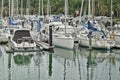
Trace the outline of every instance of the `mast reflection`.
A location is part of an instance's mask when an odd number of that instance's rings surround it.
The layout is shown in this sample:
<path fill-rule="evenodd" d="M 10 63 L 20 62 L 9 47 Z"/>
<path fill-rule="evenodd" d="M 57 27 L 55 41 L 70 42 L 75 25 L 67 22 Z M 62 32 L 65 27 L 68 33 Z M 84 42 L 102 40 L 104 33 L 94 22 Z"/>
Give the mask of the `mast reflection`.
<path fill-rule="evenodd" d="M 52 76 L 52 53 L 49 53 L 49 76 Z"/>
<path fill-rule="evenodd" d="M 11 77 L 11 57 L 12 57 L 10 53 L 8 56 L 8 67 L 9 71 L 8 74 L 9 72 L 8 76 L 8 80 L 12 80 Z"/>
<path fill-rule="evenodd" d="M 24 55 L 20 54 L 18 54 L 13 57 L 14 58 L 14 62 L 18 65 L 27 65 L 31 63 L 31 59 L 33 56 L 33 54 Z"/>
<path fill-rule="evenodd" d="M 92 80 L 92 62 L 93 64 L 92 59 L 92 55 L 91 57 L 92 54 L 90 50 L 89 53 L 89 54 L 87 58 L 87 80 Z"/>

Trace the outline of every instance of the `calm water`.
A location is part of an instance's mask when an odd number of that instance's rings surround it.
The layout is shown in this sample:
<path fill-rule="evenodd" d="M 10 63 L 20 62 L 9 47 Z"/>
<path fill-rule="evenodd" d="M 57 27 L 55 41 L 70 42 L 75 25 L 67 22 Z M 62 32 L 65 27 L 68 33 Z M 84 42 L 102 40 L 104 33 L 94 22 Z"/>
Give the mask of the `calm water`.
<path fill-rule="evenodd" d="M 4 46 L 0 46 L 0 80 L 120 80 L 120 51 L 113 50 L 116 52 L 102 51 L 92 50 L 91 52 L 83 48 L 79 48 L 78 45 L 75 45 L 76 49 L 74 50 L 68 50 L 59 48 L 55 48 L 53 53 L 52 51 L 51 53 L 46 51 L 40 52 L 27 52 L 23 53 L 19 52 L 15 52 L 14 54 L 10 54 L 5 52 Z"/>

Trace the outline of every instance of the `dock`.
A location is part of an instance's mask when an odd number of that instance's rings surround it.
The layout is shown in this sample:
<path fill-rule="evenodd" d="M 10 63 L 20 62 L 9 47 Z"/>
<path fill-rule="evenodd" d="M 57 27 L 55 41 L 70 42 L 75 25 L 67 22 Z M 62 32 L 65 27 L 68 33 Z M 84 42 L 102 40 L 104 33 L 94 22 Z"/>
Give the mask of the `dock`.
<path fill-rule="evenodd" d="M 32 49 L 25 49 L 27 50 L 23 49 L 9 49 L 7 46 L 5 47 L 6 53 L 10 53 L 19 52 L 35 52 L 40 51 L 42 50 L 38 48 Z"/>
<path fill-rule="evenodd" d="M 36 45 L 39 46 L 43 47 L 44 51 L 45 50 L 53 49 L 54 47 L 55 46 L 50 46 L 48 43 L 40 41 L 36 41 Z"/>

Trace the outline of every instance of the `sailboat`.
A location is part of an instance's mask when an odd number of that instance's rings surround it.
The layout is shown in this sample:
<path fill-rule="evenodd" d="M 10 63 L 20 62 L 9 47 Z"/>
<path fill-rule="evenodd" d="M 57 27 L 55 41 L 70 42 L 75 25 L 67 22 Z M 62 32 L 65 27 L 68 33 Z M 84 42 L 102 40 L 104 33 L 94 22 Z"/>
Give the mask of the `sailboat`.
<path fill-rule="evenodd" d="M 67 14 L 67 2 L 69 1 L 65 0 L 65 32 L 63 33 L 54 33 L 53 36 L 53 44 L 56 46 L 69 49 L 73 49 L 74 47 L 74 39 L 71 34 L 67 34 L 66 30 L 68 25 L 67 24 L 66 20 Z"/>
<path fill-rule="evenodd" d="M 1 11 L 1 18 L 3 18 L 3 13 L 4 1 L 2 0 L 2 4 L 1 8 L 2 6 Z"/>
<path fill-rule="evenodd" d="M 111 33 L 110 37 L 114 40 L 115 40 L 115 47 L 113 48 L 119 49 L 120 47 L 120 32 L 119 28 L 113 29 L 113 22 L 112 24 L 113 19 L 112 21 L 113 15 L 113 9 L 112 11 L 113 7 L 113 1 L 111 0 Z"/>
<path fill-rule="evenodd" d="M 49 20 L 48 18 L 48 23 L 44 24 L 42 28 L 41 29 L 41 34 L 42 36 L 46 35 L 45 39 L 46 38 L 45 40 L 41 40 L 44 41 L 49 40 L 48 37 L 49 39 L 48 33 L 49 35 L 49 26 L 52 26 L 52 31 L 53 29 L 52 35 L 53 45 L 57 46 L 58 47 L 70 49 L 73 49 L 74 45 L 74 39 L 71 34 L 71 32 L 73 32 L 73 29 L 71 26 L 67 25 L 66 19 L 67 15 L 67 3 L 66 5 L 67 1 L 68 0 L 65 0 L 65 24 L 64 24 L 59 20 L 57 21 L 53 19 L 57 16 L 54 16 L 53 14 L 53 16 L 49 14 L 50 9 L 49 11 L 48 9 L 48 16 Z M 48 1 L 48 5 L 50 5 L 49 0 Z M 70 29 L 72 28 L 72 30 Z M 58 19 L 58 16 L 57 17 Z"/>
<path fill-rule="evenodd" d="M 94 28 L 95 24 L 91 24 L 90 11 L 90 0 L 89 1 L 89 6 L 88 10 L 89 8 L 88 13 L 88 19 L 87 24 L 86 22 L 83 26 L 82 24 L 78 27 L 80 27 L 79 36 L 78 34 L 79 44 L 82 46 L 87 47 L 91 46 L 92 48 L 97 49 L 103 49 L 108 50 L 106 49 L 111 49 L 115 44 L 114 40 L 107 38 L 107 37 L 102 30 L 97 28 L 98 26 L 95 28 L 95 26 Z M 89 40 L 90 35 L 92 37 L 91 42 L 93 44 L 90 45 L 90 38 Z"/>

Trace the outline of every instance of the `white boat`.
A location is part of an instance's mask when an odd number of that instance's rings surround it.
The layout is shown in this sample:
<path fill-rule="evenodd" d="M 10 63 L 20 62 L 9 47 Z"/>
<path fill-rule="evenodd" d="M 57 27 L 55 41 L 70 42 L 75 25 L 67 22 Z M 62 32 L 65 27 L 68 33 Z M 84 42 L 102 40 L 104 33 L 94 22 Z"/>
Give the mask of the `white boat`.
<path fill-rule="evenodd" d="M 32 49 L 36 48 L 36 44 L 32 38 L 30 34 L 30 31 L 26 29 L 27 30 L 23 29 L 25 30 L 15 30 L 14 34 L 11 40 L 11 44 L 12 43 L 14 49 Z"/>
<path fill-rule="evenodd" d="M 93 32 L 91 36 L 92 36 L 91 43 L 91 47 L 95 49 L 107 49 L 105 50 L 110 49 L 115 46 L 115 41 L 111 39 L 105 37 L 102 32 L 95 31 L 97 32 Z M 90 46 L 90 41 L 88 35 L 88 33 L 82 33 L 82 31 L 78 37 L 79 39 L 79 43 L 81 46 L 88 47 Z"/>
<path fill-rule="evenodd" d="M 1 45 L 3 43 L 8 43 L 8 39 L 5 34 L 4 35 L 1 31 L 0 34 L 0 41 Z"/>
<path fill-rule="evenodd" d="M 111 34 L 111 37 L 114 41 L 115 39 L 115 47 L 113 48 L 120 48 L 120 34 L 119 30 L 115 30 L 113 34 Z"/>
<path fill-rule="evenodd" d="M 66 34 L 53 34 L 53 44 L 56 46 L 69 49 L 73 49 L 74 47 L 74 39 L 70 34 L 66 35 L 68 34 L 64 35 Z"/>
<path fill-rule="evenodd" d="M 67 18 L 67 8 L 68 6 L 67 6 L 68 1 L 67 0 L 65 0 L 65 25 L 60 26 L 59 24 L 57 29 L 55 29 L 55 31 L 53 32 L 53 43 L 55 46 L 59 46 L 59 47 L 68 48 L 68 49 L 73 49 L 74 48 L 74 37 L 69 32 L 66 31 L 68 30 L 68 25 L 67 25 L 66 18 Z M 60 31 L 56 30 L 59 29 Z M 70 27 L 70 26 L 69 27 Z M 70 31 L 71 31 L 71 30 Z M 71 33 L 72 33 L 72 32 Z"/>
<path fill-rule="evenodd" d="M 2 20 L 0 18 L 0 41 L 1 45 L 3 43 L 7 44 L 5 43 L 8 43 L 8 38 L 7 37 L 3 32 L 4 27 L 3 24 Z"/>
<path fill-rule="evenodd" d="M 115 41 L 111 39 L 110 40 L 108 36 L 107 38 L 106 30 L 102 24 L 100 23 L 102 22 L 98 23 L 95 19 L 94 20 L 92 16 L 93 16 L 95 15 L 90 16 L 91 14 L 90 10 L 91 8 L 90 9 L 91 4 L 90 0 L 89 0 L 88 5 L 89 3 L 88 8 L 88 15 L 87 24 L 85 24 L 82 26 L 80 26 L 80 28 L 79 35 L 77 35 L 79 39 L 79 44 L 86 47 L 90 47 L 89 46 L 96 49 L 112 49 L 110 48 L 114 47 L 115 43 Z M 90 40 L 90 35 L 92 37 Z M 90 43 L 91 41 L 91 45 Z M 81 15 L 80 16 L 81 18 Z"/>
<path fill-rule="evenodd" d="M 41 31 L 41 34 L 43 34 L 42 36 L 44 36 L 44 32 L 45 33 L 48 33 L 48 34 L 46 34 L 47 37 L 43 37 L 46 38 L 50 38 L 48 37 L 49 32 L 49 26 L 52 26 L 52 29 L 53 33 L 52 31 L 53 41 L 53 45 L 58 46 L 56 47 L 61 47 L 71 49 L 73 49 L 74 45 L 74 36 L 73 38 L 72 33 L 74 33 L 74 27 L 73 27 L 69 25 L 65 25 L 61 23 L 63 22 L 53 22 L 55 21 L 48 23 L 50 24 L 43 25 L 45 26 L 41 29 L 45 31 Z M 46 41 L 46 39 L 42 39 L 45 41 Z"/>
<path fill-rule="evenodd" d="M 55 19 L 47 21 L 50 22 L 50 23 L 43 26 L 41 30 L 41 34 L 43 34 L 41 37 L 44 36 L 44 33 L 47 37 L 48 39 L 49 37 L 48 38 L 49 33 L 49 26 L 52 26 L 52 31 L 53 29 L 52 35 L 53 41 L 53 45 L 58 46 L 63 48 L 72 49 L 74 48 L 74 37 L 70 34 L 72 34 L 73 31 L 74 33 L 74 28 L 72 27 L 71 29 L 71 26 L 67 25 L 67 20 L 66 22 L 67 14 L 67 2 L 69 1 L 65 0 L 65 24 L 63 24 L 63 23 L 59 21 L 59 23 L 57 20 L 57 22 L 53 20 Z M 46 16 L 49 18 L 50 20 L 50 16 Z M 49 39 L 48 40 L 49 43 Z"/>
<path fill-rule="evenodd" d="M 62 25 L 55 26 L 57 27 L 53 33 L 53 43 L 56 47 L 57 46 L 65 48 L 72 49 L 74 48 L 74 36 L 73 38 L 72 33 L 74 33 L 74 28 L 72 26 L 66 25 L 66 34 L 65 31 L 65 25 L 62 24 Z"/>

